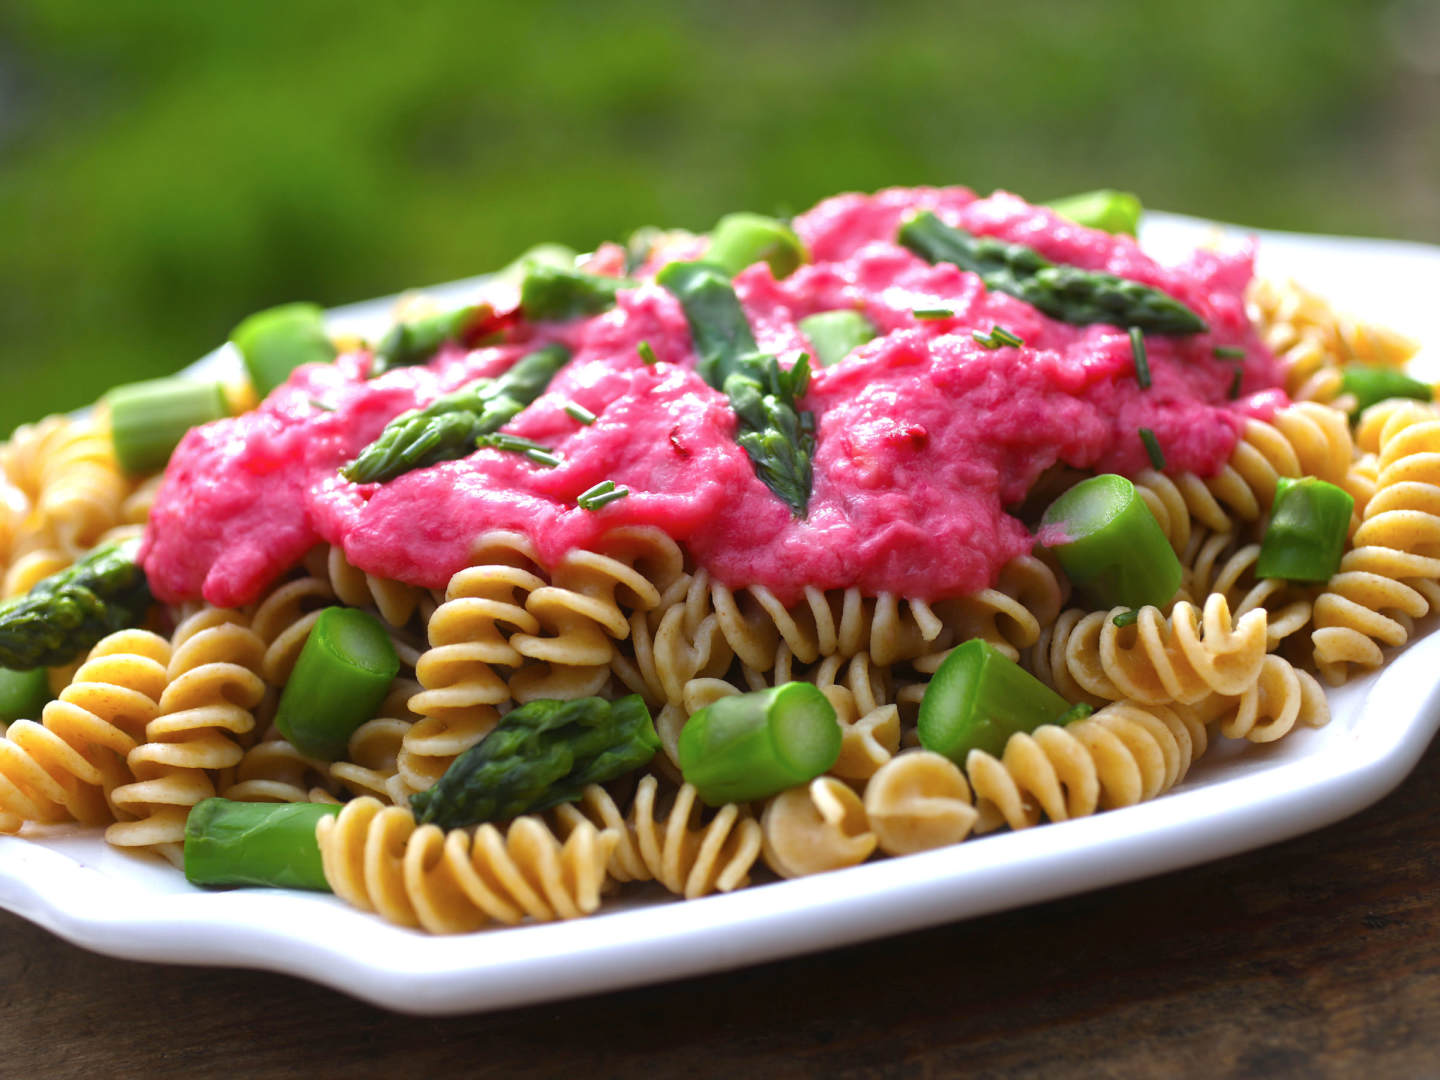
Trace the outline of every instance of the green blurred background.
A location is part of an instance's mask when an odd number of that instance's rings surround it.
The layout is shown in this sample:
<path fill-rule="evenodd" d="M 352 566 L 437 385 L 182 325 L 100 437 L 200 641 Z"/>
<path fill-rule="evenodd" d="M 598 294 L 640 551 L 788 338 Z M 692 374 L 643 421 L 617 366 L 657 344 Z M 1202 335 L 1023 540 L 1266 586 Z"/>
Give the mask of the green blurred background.
<path fill-rule="evenodd" d="M 1440 5 L 1426 0 L 1210 0 L 1206 5 L 904 2 L 697 3 L 257 2 L 5 0 L 0 15 L 0 428 L 88 401 L 112 383 L 173 370 L 212 348 L 247 311 L 296 297 L 331 305 L 484 271 L 542 238 L 586 247 L 649 222 L 704 228 L 726 209 L 799 209 L 833 191 L 922 182 L 1008 188 L 1037 199 L 1104 184 L 1138 191 L 1149 205 L 1268 227 L 1440 240 Z"/>

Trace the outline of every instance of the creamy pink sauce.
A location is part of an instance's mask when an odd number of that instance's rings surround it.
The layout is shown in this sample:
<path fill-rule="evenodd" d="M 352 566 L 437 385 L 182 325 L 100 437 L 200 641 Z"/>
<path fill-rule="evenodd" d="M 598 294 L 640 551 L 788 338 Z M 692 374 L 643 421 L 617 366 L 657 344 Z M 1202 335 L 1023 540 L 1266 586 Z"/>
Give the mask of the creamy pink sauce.
<path fill-rule="evenodd" d="M 1082 228 L 1004 192 L 984 198 L 955 189 L 894 189 L 828 199 L 794 221 L 814 260 L 779 282 L 762 263 L 740 273 L 734 283 L 761 347 L 791 363 L 810 346 L 796 324 L 808 314 L 841 308 L 861 309 L 882 333 L 833 368 L 817 371 L 803 405 L 817 416 L 818 437 L 809 514 L 801 521 L 757 479 L 746 455 L 734 442 L 734 417 L 724 396 L 696 376 L 689 329 L 679 302 L 651 281 L 621 293 L 615 309 L 586 321 L 532 328 L 528 340 L 470 351 L 448 347 L 427 366 L 400 369 L 368 381 L 365 351 L 299 369 L 255 411 L 193 430 L 176 450 L 154 506 L 142 559 L 157 596 L 172 603 L 196 597 L 227 607 L 250 603 L 319 541 L 340 545 L 354 565 L 375 574 L 438 589 L 469 562 L 474 537 L 494 527 L 525 531 L 549 563 L 573 548 L 593 547 L 619 525 L 654 525 L 687 544 L 698 563 L 728 585 L 764 584 L 789 601 L 808 584 L 931 598 L 972 593 L 989 585 L 1004 562 L 1031 549 L 1034 537 L 1004 507 L 1018 505 L 1038 475 L 1055 463 L 1132 475 L 1149 466 L 1138 429 L 1154 430 L 1172 472 L 1214 473 L 1229 457 L 1245 415 L 1267 417 L 1284 401 L 1276 362 L 1249 325 L 1242 304 L 1254 253 L 1198 251 L 1181 266 L 1161 267 L 1128 238 Z M 1053 261 L 1100 269 L 1162 289 L 1198 311 L 1211 328 L 1203 335 L 1146 338 L 1153 386 L 1139 389 L 1127 333 L 1117 327 L 1064 325 L 950 265 L 929 265 L 893 240 L 902 216 L 922 206 L 966 230 L 1031 245 Z M 375 486 L 347 483 L 336 473 L 399 414 L 479 376 L 496 374 L 545 340 L 563 340 L 575 353 L 544 394 L 505 428 L 560 452 L 564 464 L 548 470 L 512 453 L 488 449 Z M 577 508 L 575 497 L 607 478 L 632 492 L 596 513 Z M 1212 356 L 1215 345 L 1242 346 L 1245 397 L 1226 400 L 1235 364 Z M 1024 347 L 987 350 L 970 337 L 997 324 L 1021 336 Z M 599 417 L 587 428 L 564 412 L 573 401 Z M 916 320 L 915 309 L 953 310 L 953 319 Z M 659 362 L 647 367 L 635 347 L 649 341 Z"/>

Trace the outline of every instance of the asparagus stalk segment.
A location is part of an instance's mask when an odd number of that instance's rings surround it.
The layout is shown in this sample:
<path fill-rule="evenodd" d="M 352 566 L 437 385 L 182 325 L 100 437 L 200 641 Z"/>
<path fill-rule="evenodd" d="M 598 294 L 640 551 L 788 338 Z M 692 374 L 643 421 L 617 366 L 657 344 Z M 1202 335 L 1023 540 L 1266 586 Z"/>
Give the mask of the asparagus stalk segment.
<path fill-rule="evenodd" d="M 1063 217 L 1082 225 L 1118 234 L 1136 235 L 1143 206 L 1138 197 L 1131 193 L 1109 189 L 1098 189 L 1053 200 L 1045 204 Z"/>
<path fill-rule="evenodd" d="M 471 336 L 494 311 L 489 304 L 476 304 L 434 314 L 409 322 L 398 322 L 381 340 L 374 349 L 369 375 L 373 378 L 398 367 L 427 363 L 443 345 L 452 342 L 468 343 Z"/>
<path fill-rule="evenodd" d="M 1097 607 L 1125 607 L 1162 606 L 1173 597 L 1183 578 L 1180 562 L 1155 518 L 1128 478 L 1113 474 L 1102 474 L 1080 482 L 1056 499 L 1043 514 L 1039 539 L 1057 556 L 1067 576 Z"/>
<path fill-rule="evenodd" d="M 329 762 L 344 756 L 350 737 L 359 726 L 374 717 L 399 671 L 399 661 L 388 633 L 377 618 L 358 608 L 332 607 L 320 612 L 281 696 L 275 718 L 276 728 L 303 754 Z"/>
<path fill-rule="evenodd" d="M 118 462 L 125 471 L 133 474 L 150 472 L 163 468 L 185 434 L 192 428 L 228 416 L 229 408 L 223 385 L 217 381 L 204 381 L 174 377 L 121 385 L 109 391 L 104 398 L 109 410 L 112 445 Z"/>
<path fill-rule="evenodd" d="M 316 825 L 322 818 L 339 813 L 339 805 L 308 803 L 247 803 L 212 797 L 195 804 L 187 816 L 184 844 L 184 871 L 191 884 L 209 887 L 255 886 L 330 891 L 316 837 Z"/>
<path fill-rule="evenodd" d="M 701 799 L 709 806 L 764 798 L 817 777 L 835 764 L 841 750 L 842 734 L 834 708 L 817 687 L 810 683 L 792 682 L 762 691 L 723 698 L 693 714 L 682 729 L 678 745 L 679 763 L 685 780 L 695 786 Z"/>
<path fill-rule="evenodd" d="M 520 287 L 522 314 L 531 322 L 567 320 L 598 314 L 614 306 L 618 292 L 622 289 L 633 288 L 639 283 L 630 279 L 602 276 L 542 263 L 532 263 L 527 268 Z"/>
<path fill-rule="evenodd" d="M 0 666 L 20 670 L 63 665 L 75 659 L 110 633 L 139 624 L 153 601 L 146 578 L 136 559 L 140 541 L 136 538 L 98 548 L 70 567 L 37 583 L 27 594 L 0 604 Z"/>
<path fill-rule="evenodd" d="M 835 310 L 815 314 L 799 320 L 798 327 L 810 342 L 821 367 L 831 367 L 843 360 L 856 348 L 874 338 L 878 332 L 874 324 L 860 312 L 851 310 Z"/>
<path fill-rule="evenodd" d="M 20 719 L 33 719 L 39 717 L 44 707 L 52 698 L 48 671 L 44 667 L 27 670 L 0 669 L 0 723 L 7 724 Z"/>
<path fill-rule="evenodd" d="M 712 231 L 710 243 L 705 255 L 705 261 L 722 267 L 732 276 L 751 265 L 762 261 L 768 263 L 775 279 L 783 278 L 809 260 L 809 253 L 804 244 L 789 226 L 777 219 L 753 213 L 741 212 L 723 216 Z"/>
<path fill-rule="evenodd" d="M 499 430 L 542 394 L 557 371 L 567 363 L 571 354 L 564 346 L 552 343 L 522 357 L 506 372 L 493 378 L 482 378 L 439 398 L 424 408 L 405 413 L 390 422 L 378 438 L 340 472 L 343 477 L 357 483 L 386 482 L 409 471 L 449 460 L 464 458 L 474 451 L 478 440 Z"/>
<path fill-rule="evenodd" d="M 510 711 L 484 739 L 457 757 L 434 787 L 410 797 L 418 821 L 448 829 L 513 817 L 579 799 L 587 784 L 608 782 L 648 763 L 660 745 L 646 706 L 637 694 L 612 703 L 596 696 L 569 701 L 537 700 Z"/>
<path fill-rule="evenodd" d="M 939 667 L 925 690 L 918 717 L 918 734 L 922 746 L 963 765 L 969 752 L 978 749 L 999 757 L 1010 735 L 1070 716 L 1070 703 L 981 638 L 970 640 L 954 649 Z"/>
<path fill-rule="evenodd" d="M 1275 578 L 1306 582 L 1326 582 L 1339 571 L 1354 503 L 1353 497 L 1341 488 L 1313 477 L 1280 478 L 1255 569 L 1257 578 Z"/>
<path fill-rule="evenodd" d="M 232 331 L 231 340 L 239 350 L 253 386 L 262 399 L 287 380 L 296 368 L 307 363 L 333 361 L 337 351 L 325 332 L 322 309 L 311 303 L 292 303 L 264 310 L 247 317 Z"/>
<path fill-rule="evenodd" d="M 1162 334 L 1180 335 L 1204 332 L 1208 326 L 1194 311 L 1160 290 L 1103 272 L 1054 264 L 1029 247 L 986 237 L 977 237 L 942 222 L 932 211 L 922 211 L 903 223 L 899 231 L 899 243 L 931 262 L 948 262 L 978 275 L 987 288 L 1017 297 L 1055 319 L 1072 324 L 1106 323 Z"/>
<path fill-rule="evenodd" d="M 1360 364 L 1349 364 L 1342 371 L 1342 389 L 1356 398 L 1355 416 L 1380 401 L 1390 398 L 1407 398 L 1431 402 L 1434 398 L 1434 387 L 1392 368 Z"/>
<path fill-rule="evenodd" d="M 710 385 L 725 392 L 738 419 L 736 442 L 745 449 L 759 478 L 800 517 L 804 517 L 813 482 L 812 461 L 815 448 L 814 414 L 798 408 L 811 379 L 808 357 L 782 370 L 775 356 L 759 352 L 753 332 L 724 269 L 707 263 L 670 263 L 655 278 L 677 298 L 685 312 L 698 356 L 696 371 Z"/>

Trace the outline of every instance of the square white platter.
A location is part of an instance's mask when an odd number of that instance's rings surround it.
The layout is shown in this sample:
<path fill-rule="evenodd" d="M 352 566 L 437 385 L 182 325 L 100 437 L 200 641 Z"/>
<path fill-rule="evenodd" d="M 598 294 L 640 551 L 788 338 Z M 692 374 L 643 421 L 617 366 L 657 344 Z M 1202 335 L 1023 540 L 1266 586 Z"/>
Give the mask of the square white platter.
<path fill-rule="evenodd" d="M 598 915 L 574 922 L 493 929 L 466 936 L 438 938 L 391 926 L 328 895 L 276 890 L 201 891 L 167 865 L 111 850 L 96 831 L 56 828 L 26 839 L 0 836 L 0 905 L 77 945 L 113 956 L 147 961 L 263 968 L 308 978 L 393 1010 L 433 1015 L 496 1009 L 721 970 L 909 931 L 1161 873 L 1248 850 L 1324 826 L 1368 806 L 1393 789 L 1413 767 L 1440 724 L 1440 633 L 1431 633 L 1406 648 L 1381 671 L 1330 694 L 1333 720 L 1326 728 L 1298 731 L 1271 747 L 1221 742 L 1175 791 L 1153 802 L 1072 822 L 980 838 L 946 849 L 682 903 L 651 892 L 607 904 Z M 1415 368 L 1434 380 L 1440 337 L 1432 290 L 1440 280 L 1440 249 L 1416 244 L 1260 232 L 1165 214 L 1149 214 L 1142 231 L 1144 248 L 1167 262 L 1216 237 L 1259 236 L 1261 274 L 1294 277 L 1357 315 L 1400 330 L 1427 344 Z M 336 330 L 365 333 L 385 324 L 393 299 L 341 307 L 332 313 Z M 483 278 L 426 291 L 451 299 L 474 294 Z M 235 357 L 220 349 L 195 367 L 227 366 Z"/>

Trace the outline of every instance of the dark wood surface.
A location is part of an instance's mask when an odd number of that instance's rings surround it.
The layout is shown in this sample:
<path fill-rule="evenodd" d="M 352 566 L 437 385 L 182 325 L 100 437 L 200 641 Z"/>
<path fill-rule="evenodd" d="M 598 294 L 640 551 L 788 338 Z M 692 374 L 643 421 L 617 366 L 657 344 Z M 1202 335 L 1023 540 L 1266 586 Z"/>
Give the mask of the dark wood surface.
<path fill-rule="evenodd" d="M 1363 814 L 1311 835 L 1193 870 L 898 938 L 727 974 L 501 1013 L 434 1020 L 395 1016 L 299 980 L 263 973 L 137 964 L 95 956 L 59 941 L 13 916 L 0 913 L 0 977 L 6 990 L 0 1033 L 0 1075 L 19 1077 L 209 1076 L 284 1077 L 639 1077 L 722 1076 L 906 1077 L 1359 1076 L 1440 1077 L 1440 749 L 1437 745 L 1398 791 Z"/>

